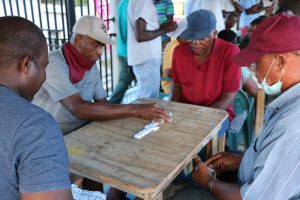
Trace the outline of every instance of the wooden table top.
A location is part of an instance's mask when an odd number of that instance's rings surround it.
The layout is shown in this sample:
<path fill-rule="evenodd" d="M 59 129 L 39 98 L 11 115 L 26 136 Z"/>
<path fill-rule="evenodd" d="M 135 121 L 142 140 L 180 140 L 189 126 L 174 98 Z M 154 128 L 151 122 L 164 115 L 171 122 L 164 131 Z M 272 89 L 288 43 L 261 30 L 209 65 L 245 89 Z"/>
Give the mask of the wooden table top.
<path fill-rule="evenodd" d="M 142 103 L 158 102 L 169 111 L 173 113 L 174 120 L 170 123 L 165 123 L 161 125 L 159 130 L 148 135 L 140 139 L 133 138 L 134 133 L 142 129 L 149 121 L 136 118 L 127 118 L 115 120 L 99 122 L 93 122 L 65 136 L 65 141 L 68 151 L 70 159 L 70 170 L 74 173 L 101 182 L 143 198 L 147 195 L 156 196 L 169 185 L 176 176 L 210 140 L 214 137 L 227 117 L 227 112 L 223 110 L 179 103 L 150 99 L 140 99 L 135 102 Z"/>

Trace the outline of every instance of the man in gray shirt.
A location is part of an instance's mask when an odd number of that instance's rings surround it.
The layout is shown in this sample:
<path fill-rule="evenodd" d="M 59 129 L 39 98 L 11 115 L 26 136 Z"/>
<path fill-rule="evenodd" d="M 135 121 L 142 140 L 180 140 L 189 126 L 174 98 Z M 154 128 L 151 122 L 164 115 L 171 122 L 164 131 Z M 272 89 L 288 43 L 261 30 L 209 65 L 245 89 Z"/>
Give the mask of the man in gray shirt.
<path fill-rule="evenodd" d="M 256 63 L 256 76 L 258 81 L 264 90 L 268 95 L 279 95 L 275 100 L 266 107 L 264 126 L 260 134 L 252 143 L 243 156 L 237 154 L 227 153 L 220 153 L 210 159 L 203 164 L 199 157 L 195 158 L 196 166 L 192 175 L 195 182 L 208 189 L 219 199 L 227 199 L 268 200 L 275 199 L 279 200 L 294 199 L 300 198 L 300 99 L 300 18 L 296 16 L 284 15 L 274 15 L 258 25 L 258 26 L 251 36 L 249 45 L 236 56 L 236 61 L 242 66 L 247 66 L 252 63 Z M 208 167 L 214 168 L 217 172 L 239 170 L 238 179 L 239 177 L 239 183 L 228 183 L 220 180 L 212 176 Z M 201 199 L 201 195 L 197 189 L 198 196 L 189 199 L 187 192 L 185 196 L 189 200 Z M 180 192 L 175 200 L 180 199 L 184 192 Z"/>
<path fill-rule="evenodd" d="M 48 63 L 48 50 L 45 37 L 40 29 L 29 21 L 20 17 L 0 17 L 0 117 L 0 199 L 7 200 L 16 200 L 20 199 L 25 200 L 47 199 L 64 200 L 71 200 L 72 196 L 70 190 L 71 184 L 69 180 L 68 161 L 68 157 L 61 132 L 52 116 L 47 113 L 42 109 L 30 103 L 34 96 L 41 86 L 45 79 L 45 68 Z"/>
<path fill-rule="evenodd" d="M 42 87 L 35 97 L 33 103 L 43 108 L 47 111 L 51 113 L 59 124 L 64 134 L 68 133 L 82 126 L 91 120 L 108 120 L 126 117 L 139 117 L 145 119 L 156 120 L 163 119 L 167 121 L 170 120 L 166 111 L 162 108 L 155 104 L 141 104 L 119 105 L 111 105 L 107 103 L 105 90 L 103 88 L 98 68 L 96 62 L 100 57 L 102 53 L 102 47 L 106 44 L 111 44 L 112 42 L 106 32 L 105 26 L 103 21 L 97 17 L 93 16 L 82 16 L 75 24 L 73 28 L 73 36 L 70 42 L 65 43 L 63 48 L 49 53 L 49 64 L 46 70 L 47 76 L 46 80 Z"/>

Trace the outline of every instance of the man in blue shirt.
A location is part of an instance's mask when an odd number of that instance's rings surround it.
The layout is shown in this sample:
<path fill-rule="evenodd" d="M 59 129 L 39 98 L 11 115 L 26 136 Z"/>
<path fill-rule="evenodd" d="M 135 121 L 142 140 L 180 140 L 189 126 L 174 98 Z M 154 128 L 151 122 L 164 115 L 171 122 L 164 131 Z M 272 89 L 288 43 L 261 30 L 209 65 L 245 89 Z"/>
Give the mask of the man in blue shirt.
<path fill-rule="evenodd" d="M 256 63 L 256 73 L 257 79 L 266 93 L 270 95 L 280 95 L 272 103 L 267 106 L 265 114 L 265 123 L 261 133 L 252 143 L 243 156 L 237 154 L 227 153 L 220 153 L 203 163 L 198 157 L 195 158 L 196 166 L 192 176 L 194 181 L 204 187 L 209 189 L 213 195 L 220 199 L 241 199 L 254 200 L 261 199 L 265 200 L 272 199 L 300 199 L 300 193 L 300 115 L 300 18 L 295 16 L 285 15 L 274 15 L 260 24 L 258 26 L 251 36 L 249 45 L 236 56 L 237 63 L 242 66 L 246 66 L 252 63 Z M 218 172 L 239 170 L 239 183 L 228 183 L 220 180 L 214 177 L 208 167 L 215 169 Z M 201 198 L 200 194 L 195 198 L 186 198 L 190 200 Z"/>
<path fill-rule="evenodd" d="M 30 103 L 34 96 L 41 86 L 45 79 L 45 69 L 48 63 L 48 50 L 45 37 L 40 29 L 30 21 L 20 17 L 0 17 L 0 117 L 0 191 L 0 198 L 7 200 L 33 200 L 42 199 L 71 200 L 72 196 L 70 190 L 71 184 L 69 179 L 68 160 L 68 155 L 65 146 L 62 134 L 53 117 L 42 109 Z"/>

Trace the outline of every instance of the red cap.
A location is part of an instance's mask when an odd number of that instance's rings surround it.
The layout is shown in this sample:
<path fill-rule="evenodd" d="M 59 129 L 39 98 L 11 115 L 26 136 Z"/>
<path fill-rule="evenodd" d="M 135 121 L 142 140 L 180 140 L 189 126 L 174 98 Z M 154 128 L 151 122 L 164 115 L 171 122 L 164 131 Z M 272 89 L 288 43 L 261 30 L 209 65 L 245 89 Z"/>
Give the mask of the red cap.
<path fill-rule="evenodd" d="M 236 63 L 242 66 L 247 66 L 257 61 L 261 57 L 266 54 L 271 53 L 280 53 L 297 50 L 300 50 L 300 17 L 282 14 L 274 15 L 259 24 L 252 34 L 248 46 L 235 56 Z"/>

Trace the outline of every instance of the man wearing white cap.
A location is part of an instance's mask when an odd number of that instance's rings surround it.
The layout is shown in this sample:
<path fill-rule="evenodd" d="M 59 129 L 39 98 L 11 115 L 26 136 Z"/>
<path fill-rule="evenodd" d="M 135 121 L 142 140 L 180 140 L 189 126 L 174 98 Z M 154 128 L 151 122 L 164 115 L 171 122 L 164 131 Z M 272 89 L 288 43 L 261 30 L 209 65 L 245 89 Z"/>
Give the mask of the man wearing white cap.
<path fill-rule="evenodd" d="M 94 16 L 82 16 L 75 24 L 73 28 L 73 35 L 70 42 L 65 43 L 61 49 L 50 52 L 49 57 L 49 63 L 46 72 L 47 77 L 45 82 L 35 97 L 34 103 L 52 114 L 60 126 L 64 134 L 68 133 L 86 124 L 91 120 L 108 120 L 125 117 L 139 117 L 144 119 L 155 120 L 164 119 L 169 121 L 169 118 L 164 109 L 155 104 L 141 104 L 119 105 L 111 105 L 106 102 L 106 93 L 103 87 L 98 68 L 96 62 L 100 57 L 102 53 L 102 47 L 106 44 L 113 44 L 106 32 L 106 28 L 102 20 Z"/>

